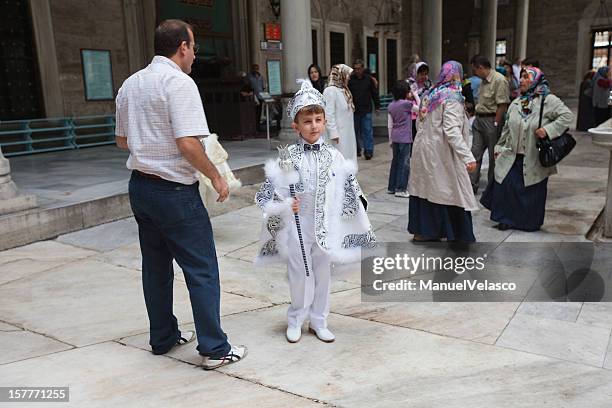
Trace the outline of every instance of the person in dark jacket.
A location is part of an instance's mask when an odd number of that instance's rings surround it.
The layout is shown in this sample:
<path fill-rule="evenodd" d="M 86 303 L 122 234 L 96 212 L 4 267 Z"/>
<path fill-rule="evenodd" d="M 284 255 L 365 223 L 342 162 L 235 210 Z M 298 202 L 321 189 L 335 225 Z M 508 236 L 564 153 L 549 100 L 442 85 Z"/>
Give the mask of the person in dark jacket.
<path fill-rule="evenodd" d="M 592 82 L 595 72 L 594 70 L 589 70 L 584 76 L 580 86 L 578 116 L 576 128 L 577 130 L 584 131 L 596 126 L 593 109 L 592 94 Z"/>
<path fill-rule="evenodd" d="M 360 156 L 363 148 L 365 160 L 370 160 L 373 156 L 374 147 L 372 119 L 372 101 L 376 110 L 380 110 L 380 102 L 377 88 L 369 75 L 364 74 L 364 64 L 362 60 L 356 60 L 353 66 L 353 72 L 348 84 L 349 89 L 353 97 L 353 101 L 355 106 L 354 119 L 354 124 L 357 141 L 358 156 Z"/>

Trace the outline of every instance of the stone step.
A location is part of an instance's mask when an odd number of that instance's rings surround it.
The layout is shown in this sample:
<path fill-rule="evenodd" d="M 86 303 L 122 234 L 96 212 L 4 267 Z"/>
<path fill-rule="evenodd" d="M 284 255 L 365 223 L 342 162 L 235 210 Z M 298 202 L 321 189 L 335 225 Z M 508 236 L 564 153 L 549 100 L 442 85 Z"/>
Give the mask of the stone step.
<path fill-rule="evenodd" d="M 67 205 L 50 208 L 39 208 L 8 214 L 0 217 L 0 251 L 42 240 L 51 239 L 63 234 L 133 216 L 131 209 L 127 192 L 104 197 Z M 262 182 L 264 177 L 263 164 L 258 164 L 234 170 L 235 175 L 245 187 Z M 247 188 L 239 199 L 233 200 L 232 206 L 209 208 L 210 216 L 219 215 L 229 210 L 252 204 L 252 190 Z"/>

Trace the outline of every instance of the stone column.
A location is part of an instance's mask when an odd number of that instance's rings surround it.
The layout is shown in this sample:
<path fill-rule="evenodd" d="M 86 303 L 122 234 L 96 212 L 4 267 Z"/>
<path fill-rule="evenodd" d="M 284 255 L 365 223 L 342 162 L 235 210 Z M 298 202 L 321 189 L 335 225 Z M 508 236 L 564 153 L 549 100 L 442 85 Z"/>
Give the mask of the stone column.
<path fill-rule="evenodd" d="M 608 238 L 612 238 L 612 150 L 611 148 L 610 153 L 608 179 L 606 201 L 604 213 L 604 236 Z"/>
<path fill-rule="evenodd" d="M 234 24 L 233 30 L 234 42 L 234 51 L 233 55 L 234 61 L 234 68 L 238 71 L 243 70 L 248 71 L 249 63 L 249 44 L 248 40 L 249 36 L 248 13 L 248 6 L 246 0 L 232 0 L 232 17 Z"/>
<path fill-rule="evenodd" d="M 128 61 L 130 73 L 131 74 L 145 67 L 148 63 L 147 52 L 147 44 L 145 38 L 145 31 L 144 10 L 143 5 L 141 0 L 123 0 L 124 19 L 124 23 L 126 39 L 126 47 L 128 54 Z"/>
<path fill-rule="evenodd" d="M 311 4 L 310 0 L 281 0 L 281 16 L 282 54 L 282 90 L 285 95 L 292 94 L 298 90 L 299 86 L 295 81 L 300 78 L 306 78 L 306 71 L 311 62 L 312 48 L 311 23 Z M 279 139 L 283 141 L 295 140 L 295 132 L 291 127 L 291 122 L 284 110 Z M 289 97 L 283 97 L 283 109 L 285 110 Z"/>
<path fill-rule="evenodd" d="M 480 43 L 480 54 L 488 58 L 490 61 L 493 68 L 495 67 L 495 50 L 497 26 L 497 0 L 482 0 L 481 30 Z"/>
<path fill-rule="evenodd" d="M 515 32 L 515 47 L 514 54 L 515 58 L 520 58 L 521 60 L 526 57 L 527 45 L 528 24 L 529 10 L 529 0 L 518 0 L 518 5 L 517 10 Z"/>
<path fill-rule="evenodd" d="M 156 0 L 142 0 L 143 13 L 145 50 L 145 59 L 148 64 L 152 59 L 155 54 L 154 51 L 154 32 L 156 28 L 157 24 Z"/>
<path fill-rule="evenodd" d="M 423 59 L 429 66 L 430 71 L 429 75 L 434 81 L 437 76 L 441 67 L 442 63 L 442 0 L 427 0 L 423 2 L 423 13 L 422 26 L 424 30 L 422 38 Z"/>
<path fill-rule="evenodd" d="M 1 149 L 0 150 L 0 216 L 11 213 L 37 207 L 35 195 L 25 195 L 20 193 L 11 178 L 9 161 L 3 156 Z"/>
<path fill-rule="evenodd" d="M 63 101 L 55 43 L 51 12 L 49 0 L 30 0 L 29 2 L 31 13 L 33 33 L 41 80 L 41 88 L 44 101 L 45 113 L 46 117 L 60 117 L 64 115 L 64 110 Z"/>

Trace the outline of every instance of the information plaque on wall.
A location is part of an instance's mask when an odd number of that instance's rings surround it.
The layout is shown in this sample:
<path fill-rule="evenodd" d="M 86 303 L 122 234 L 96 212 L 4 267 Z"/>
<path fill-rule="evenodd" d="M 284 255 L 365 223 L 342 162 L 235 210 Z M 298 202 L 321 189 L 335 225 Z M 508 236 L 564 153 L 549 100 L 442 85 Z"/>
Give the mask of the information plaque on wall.
<path fill-rule="evenodd" d="M 267 60 L 267 69 L 268 85 L 269 93 L 272 95 L 282 95 L 281 78 L 280 60 Z"/>
<path fill-rule="evenodd" d="M 112 70 L 110 50 L 103 50 L 81 49 L 81 54 L 85 92 L 86 101 L 112 100 L 114 97 L 114 92 L 112 78 Z"/>

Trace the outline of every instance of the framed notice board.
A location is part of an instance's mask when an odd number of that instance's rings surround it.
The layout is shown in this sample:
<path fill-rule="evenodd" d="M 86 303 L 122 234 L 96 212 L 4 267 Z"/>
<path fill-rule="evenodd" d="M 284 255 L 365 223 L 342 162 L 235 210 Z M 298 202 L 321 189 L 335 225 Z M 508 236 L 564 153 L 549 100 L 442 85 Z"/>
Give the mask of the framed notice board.
<path fill-rule="evenodd" d="M 81 55 L 85 93 L 85 97 L 87 101 L 95 101 L 110 100 L 114 99 L 114 91 L 112 79 L 112 70 L 110 50 L 81 49 Z"/>
<path fill-rule="evenodd" d="M 268 88 L 270 95 L 282 95 L 281 78 L 281 60 L 267 60 L 267 66 Z"/>

